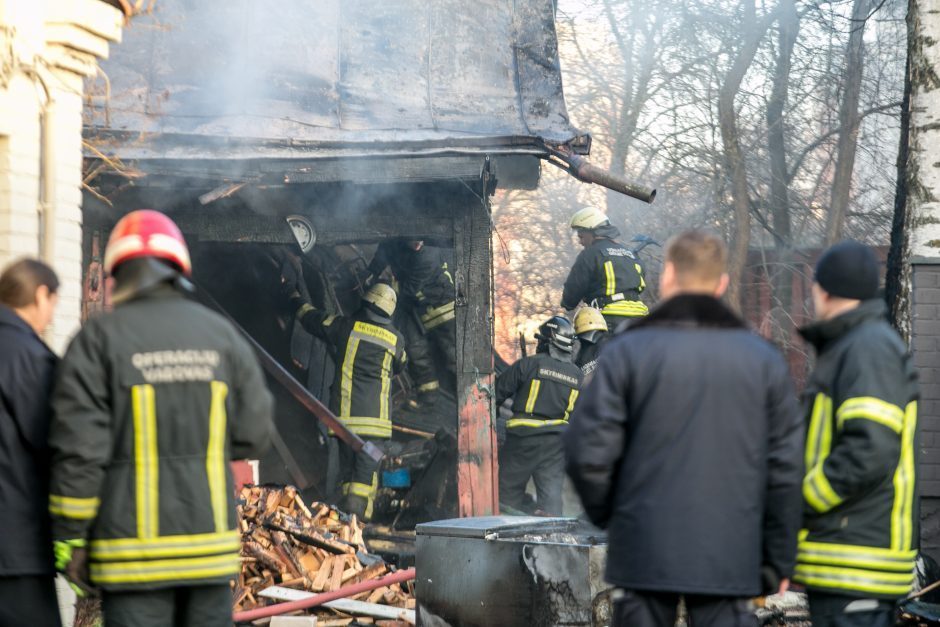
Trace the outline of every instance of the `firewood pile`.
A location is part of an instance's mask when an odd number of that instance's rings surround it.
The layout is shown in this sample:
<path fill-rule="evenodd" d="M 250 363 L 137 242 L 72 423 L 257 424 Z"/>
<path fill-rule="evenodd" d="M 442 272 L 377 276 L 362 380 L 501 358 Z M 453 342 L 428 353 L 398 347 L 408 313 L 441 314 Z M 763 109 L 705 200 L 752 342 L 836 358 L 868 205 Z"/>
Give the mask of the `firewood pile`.
<path fill-rule="evenodd" d="M 234 584 L 234 612 L 271 604 L 271 600 L 259 595 L 265 589 L 275 586 L 313 593 L 333 591 L 358 583 L 379 578 L 395 569 L 378 556 L 370 554 L 362 535 L 364 524 L 329 505 L 315 502 L 307 507 L 294 487 L 244 486 L 237 508 L 242 539 L 241 570 Z M 409 583 L 407 589 L 397 584 L 350 596 L 351 600 L 406 609 L 415 609 L 413 586 Z M 332 627 L 373 623 L 373 619 L 351 616 L 323 607 L 311 609 L 318 617 L 318 626 Z M 386 625 L 408 624 L 376 619 L 375 624 Z"/>

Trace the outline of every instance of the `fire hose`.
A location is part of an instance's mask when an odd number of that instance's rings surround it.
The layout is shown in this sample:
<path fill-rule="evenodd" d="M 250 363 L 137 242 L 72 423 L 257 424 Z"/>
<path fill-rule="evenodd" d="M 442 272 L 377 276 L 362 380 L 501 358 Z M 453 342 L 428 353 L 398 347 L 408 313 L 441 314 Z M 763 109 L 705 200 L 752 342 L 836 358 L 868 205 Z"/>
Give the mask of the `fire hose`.
<path fill-rule="evenodd" d="M 233 620 L 237 623 L 250 622 L 262 618 L 266 618 L 300 610 L 308 609 L 338 599 L 346 598 L 382 587 L 414 580 L 417 574 L 413 567 L 390 574 L 378 579 L 361 582 L 340 588 L 334 591 L 324 593 L 305 599 L 278 604 L 234 613 Z"/>

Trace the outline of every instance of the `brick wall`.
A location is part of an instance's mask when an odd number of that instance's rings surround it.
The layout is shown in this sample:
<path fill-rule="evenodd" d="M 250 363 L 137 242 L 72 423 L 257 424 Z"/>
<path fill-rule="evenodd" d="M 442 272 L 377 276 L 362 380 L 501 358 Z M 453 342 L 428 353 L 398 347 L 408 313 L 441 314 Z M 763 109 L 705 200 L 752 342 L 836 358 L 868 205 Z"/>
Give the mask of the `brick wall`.
<path fill-rule="evenodd" d="M 936 559 L 940 559 L 940 521 L 937 516 L 940 511 L 940 259 L 935 263 L 915 263 L 913 267 L 913 314 L 912 343 L 913 359 L 919 375 L 922 395 L 919 404 L 919 485 L 921 496 L 922 548 Z"/>

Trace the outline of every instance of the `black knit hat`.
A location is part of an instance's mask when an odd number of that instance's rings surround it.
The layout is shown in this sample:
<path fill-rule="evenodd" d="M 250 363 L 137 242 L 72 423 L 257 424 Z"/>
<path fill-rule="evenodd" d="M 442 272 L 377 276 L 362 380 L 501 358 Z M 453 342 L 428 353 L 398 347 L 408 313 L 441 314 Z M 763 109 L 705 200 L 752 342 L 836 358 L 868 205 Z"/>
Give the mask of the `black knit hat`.
<path fill-rule="evenodd" d="M 878 293 L 880 269 L 878 260 L 872 248 L 853 240 L 846 240 L 833 246 L 823 253 L 817 263 L 815 270 L 815 280 L 822 289 L 833 296 L 858 300 L 868 300 L 876 297 Z"/>

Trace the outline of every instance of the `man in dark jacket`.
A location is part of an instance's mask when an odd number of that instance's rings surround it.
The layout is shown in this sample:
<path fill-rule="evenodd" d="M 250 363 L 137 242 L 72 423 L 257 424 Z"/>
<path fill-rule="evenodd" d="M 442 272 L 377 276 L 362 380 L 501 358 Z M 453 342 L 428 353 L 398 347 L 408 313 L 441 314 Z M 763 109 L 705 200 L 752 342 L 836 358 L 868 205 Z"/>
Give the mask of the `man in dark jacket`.
<path fill-rule="evenodd" d="M 568 472 L 591 520 L 609 531 L 607 579 L 618 588 L 613 625 L 624 627 L 672 627 L 679 598 L 684 595 L 693 627 L 757 625 L 745 599 L 786 589 L 794 565 L 800 503 L 802 422 L 785 361 L 771 345 L 745 328 L 744 323 L 717 299 L 727 287 L 726 250 L 720 238 L 694 230 L 675 237 L 667 247 L 660 288 L 664 300 L 649 316 L 606 343 L 593 379 L 574 413 L 565 441 Z"/>
<path fill-rule="evenodd" d="M 49 397 L 52 388 L 56 357 L 40 337 L 51 321 L 57 300 L 58 279 L 52 269 L 39 261 L 24 259 L 9 265 L 0 276 L 0 422 L 0 528 L 4 529 L 0 542 L 0 625 L 58 626 L 60 621 L 54 583 L 55 573 L 48 513 L 49 452 L 47 443 L 51 412 Z"/>
<path fill-rule="evenodd" d="M 103 265 L 115 278 L 114 311 L 88 320 L 67 350 L 53 395 L 54 418 L 49 439 L 52 450 L 50 510 L 53 517 L 56 565 L 78 586 L 101 588 L 105 623 L 110 627 L 165 625 L 200 627 L 231 625 L 231 579 L 239 569 L 240 536 L 237 528 L 230 460 L 261 455 L 270 443 L 273 401 L 251 348 L 231 324 L 217 314 L 185 298 L 182 291 L 191 272 L 189 255 L 180 231 L 168 217 L 155 211 L 135 211 L 122 218 L 111 233 Z"/>
<path fill-rule="evenodd" d="M 395 322 L 405 337 L 409 358 L 409 370 L 417 390 L 417 396 L 411 404 L 415 407 L 424 407 L 432 403 L 441 386 L 438 370 L 432 351 L 436 350 L 448 377 L 444 380 L 450 387 L 456 383 L 456 347 L 455 286 L 450 266 L 442 248 L 425 245 L 424 241 L 398 238 L 381 242 L 368 268 L 371 277 L 377 278 L 389 267 L 398 285 L 399 299 Z"/>
<path fill-rule="evenodd" d="M 916 496 L 916 434 L 918 386 L 906 345 L 886 321 L 886 305 L 877 297 L 880 267 L 871 248 L 849 240 L 831 247 L 818 261 L 813 292 L 817 322 L 800 330 L 819 355 L 806 389 L 806 474 L 803 484 L 805 528 L 800 538 L 795 580 L 808 588 L 813 627 L 894 626 L 895 601 L 909 593 L 914 579 L 914 562 L 919 535 Z"/>
<path fill-rule="evenodd" d="M 297 318 L 307 331 L 325 341 L 329 345 L 338 375 L 334 380 L 331 391 L 330 409 L 353 432 L 380 448 L 392 437 L 392 377 L 403 369 L 407 359 L 402 335 L 392 324 L 391 318 L 395 311 L 397 299 L 394 291 L 388 284 L 378 283 L 369 288 L 363 299 L 362 308 L 351 317 L 332 315 L 316 309 L 301 296 L 295 285 L 299 278 L 286 272 L 286 289 Z M 365 521 L 372 518 L 374 500 L 377 494 L 379 464 L 364 452 L 354 453 L 349 447 L 340 446 L 341 464 L 346 479 L 343 484 L 344 509 Z"/>
<path fill-rule="evenodd" d="M 580 369 L 572 362 L 574 335 L 572 325 L 566 318 L 554 316 L 540 326 L 536 354 L 519 360 L 498 376 L 496 383 L 497 407 L 512 397 L 512 417 L 506 421 L 506 440 L 500 448 L 499 461 L 499 487 L 500 501 L 518 510 L 527 510 L 525 491 L 530 477 L 534 482 L 537 496 L 536 511 L 555 516 L 562 514 L 562 491 L 564 476 L 564 458 L 560 437 L 578 397 L 582 376 Z"/>
<path fill-rule="evenodd" d="M 646 285 L 642 266 L 632 251 L 617 240 L 620 234 L 604 213 L 594 208 L 586 208 L 575 213 L 569 225 L 577 232 L 579 242 L 584 248 L 579 254 L 564 284 L 561 306 L 570 312 L 581 302 L 600 309 L 607 322 L 608 327 L 612 332 L 625 321 L 644 316 L 648 313 L 647 307 L 640 299 L 640 295 L 645 289 Z"/>

